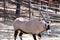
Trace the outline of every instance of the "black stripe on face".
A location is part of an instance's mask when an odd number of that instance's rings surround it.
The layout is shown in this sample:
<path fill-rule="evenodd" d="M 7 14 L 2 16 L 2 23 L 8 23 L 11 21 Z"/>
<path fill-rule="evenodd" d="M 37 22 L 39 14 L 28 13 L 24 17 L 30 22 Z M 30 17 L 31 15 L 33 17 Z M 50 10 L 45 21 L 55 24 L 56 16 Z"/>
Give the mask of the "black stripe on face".
<path fill-rule="evenodd" d="M 47 30 L 49 30 L 50 29 L 50 25 L 48 25 L 46 29 Z"/>

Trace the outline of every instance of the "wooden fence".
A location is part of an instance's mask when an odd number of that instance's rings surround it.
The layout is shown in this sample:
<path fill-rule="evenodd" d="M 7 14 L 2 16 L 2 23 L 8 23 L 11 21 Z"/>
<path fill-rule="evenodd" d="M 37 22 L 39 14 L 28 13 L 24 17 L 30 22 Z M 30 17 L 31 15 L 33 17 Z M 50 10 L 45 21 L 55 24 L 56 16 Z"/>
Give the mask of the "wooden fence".
<path fill-rule="evenodd" d="M 35 11 L 43 11 L 42 14 L 44 11 L 47 13 L 47 11 L 44 10 L 43 9 L 50 9 L 55 11 L 55 13 L 57 13 L 59 11 L 60 12 L 60 4 L 54 4 L 54 3 L 51 3 L 52 5 L 57 5 L 58 7 L 57 7 L 56 6 L 54 7 L 54 6 L 51 7 L 48 4 L 50 4 L 49 2 L 46 1 L 42 1 L 40 3 L 38 3 L 37 4 L 34 1 L 31 1 L 31 6 L 30 6 L 30 9 L 35 10 Z M 3 17 L 8 17 L 8 18 L 15 18 L 16 16 L 15 16 L 16 8 L 8 7 L 8 6 L 6 6 L 6 2 L 7 2 L 12 5 L 13 4 L 14 6 L 17 6 L 14 4 L 19 3 L 15 1 L 6 1 L 6 0 L 2 1 L 1 6 L 0 6 L 0 11 L 2 11 L 2 12 L 0 12 L 1 15 L 0 16 L 3 16 Z M 22 6 L 29 8 L 29 3 L 28 0 L 25 1 L 25 0 L 23 0 L 22 4 L 21 4 Z M 33 7 L 33 5 L 32 4 L 37 5 L 38 7 L 43 8 L 43 9 L 39 9 L 35 7 L 35 6 Z M 43 3 L 42 5 L 41 3 Z M 26 11 L 26 10 L 23 10 Z M 2 3 L 4 3 L 2 4 Z M 51 13 L 51 12 L 50 12 Z M 30 15 L 30 14 L 29 14 Z M 52 15 L 52 14 L 51 14 Z M 55 15 L 56 15 L 56 14 Z M 57 16 L 58 16 L 58 15 Z"/>

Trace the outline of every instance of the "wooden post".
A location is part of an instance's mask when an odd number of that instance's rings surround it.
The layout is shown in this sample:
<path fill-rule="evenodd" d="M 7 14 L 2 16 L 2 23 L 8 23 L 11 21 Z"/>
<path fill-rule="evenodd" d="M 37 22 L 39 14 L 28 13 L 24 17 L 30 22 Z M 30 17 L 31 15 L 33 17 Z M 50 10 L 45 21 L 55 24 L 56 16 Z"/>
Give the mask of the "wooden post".
<path fill-rule="evenodd" d="M 32 1 L 38 2 L 41 0 L 34 0 Z"/>
<path fill-rule="evenodd" d="M 29 0 L 29 18 L 31 18 L 31 7 L 30 9 L 31 5 L 31 0 Z"/>
<path fill-rule="evenodd" d="M 6 16 L 5 5 L 5 0 L 3 0 L 3 2 L 4 6 L 3 4 L 4 10 L 4 22 L 6 18 Z"/>
<path fill-rule="evenodd" d="M 21 3 L 23 1 L 19 0 L 14 0 L 17 1 L 16 6 L 16 15 L 15 13 L 16 18 L 20 16 L 20 15 Z"/>
<path fill-rule="evenodd" d="M 53 2 L 53 0 L 49 0 L 49 6 L 53 6 L 52 5 L 51 3 Z"/>

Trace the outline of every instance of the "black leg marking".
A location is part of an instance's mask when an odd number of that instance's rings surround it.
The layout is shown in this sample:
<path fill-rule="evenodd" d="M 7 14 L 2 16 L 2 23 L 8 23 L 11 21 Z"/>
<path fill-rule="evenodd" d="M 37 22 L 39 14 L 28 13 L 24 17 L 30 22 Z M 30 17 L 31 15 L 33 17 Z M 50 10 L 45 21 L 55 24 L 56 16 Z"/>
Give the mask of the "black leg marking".
<path fill-rule="evenodd" d="M 14 40 L 16 40 L 17 34 L 18 34 L 18 30 L 15 30 L 14 35 Z"/>
<path fill-rule="evenodd" d="M 33 36 L 34 40 L 37 40 L 35 35 L 33 33 Z"/>
<path fill-rule="evenodd" d="M 41 36 L 41 34 L 38 34 L 38 39 L 40 40 Z"/>
<path fill-rule="evenodd" d="M 41 39 L 41 34 L 39 34 L 38 35 Z"/>
<path fill-rule="evenodd" d="M 21 31 L 19 35 L 21 40 L 22 40 L 23 31 L 22 33 Z"/>

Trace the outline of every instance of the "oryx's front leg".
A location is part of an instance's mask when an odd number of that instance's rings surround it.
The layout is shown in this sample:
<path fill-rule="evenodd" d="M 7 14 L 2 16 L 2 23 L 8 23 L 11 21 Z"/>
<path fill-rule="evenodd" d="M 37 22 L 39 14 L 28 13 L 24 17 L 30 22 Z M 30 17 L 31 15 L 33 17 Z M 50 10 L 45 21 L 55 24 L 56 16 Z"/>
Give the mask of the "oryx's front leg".
<path fill-rule="evenodd" d="M 22 40 L 22 38 L 23 32 L 21 31 L 19 35 L 21 40 Z"/>
<path fill-rule="evenodd" d="M 36 38 L 36 36 L 37 35 L 33 34 L 32 33 L 34 40 L 38 40 Z"/>
<path fill-rule="evenodd" d="M 38 34 L 39 39 L 38 37 L 39 40 L 40 40 L 41 36 L 41 34 Z"/>

